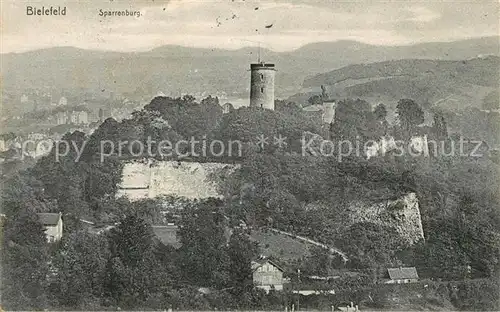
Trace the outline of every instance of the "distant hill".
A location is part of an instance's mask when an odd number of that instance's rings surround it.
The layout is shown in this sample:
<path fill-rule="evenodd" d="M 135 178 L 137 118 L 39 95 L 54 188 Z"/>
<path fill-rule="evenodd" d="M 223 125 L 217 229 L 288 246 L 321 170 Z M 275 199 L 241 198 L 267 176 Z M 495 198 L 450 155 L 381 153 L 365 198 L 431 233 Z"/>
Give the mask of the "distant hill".
<path fill-rule="evenodd" d="M 500 77 L 500 57 L 490 55 L 477 58 L 462 60 L 430 60 L 410 59 L 351 65 L 304 79 L 303 91 L 288 99 L 307 106 L 307 100 L 310 96 L 321 93 L 320 86 L 324 85 L 330 97 L 338 99 L 349 98 L 359 98 L 367 101 L 373 105 L 384 103 L 388 109 L 388 119 L 391 123 L 395 118 L 395 110 L 398 100 L 404 98 L 410 98 L 415 100 L 424 108 L 426 124 L 431 124 L 433 112 L 439 110 L 445 113 L 449 129 L 454 132 L 485 140 L 494 146 L 498 146 L 500 140 L 498 134 L 498 112 L 484 111 L 484 107 L 498 107 L 498 92 Z"/>
<path fill-rule="evenodd" d="M 413 78 L 422 77 L 426 77 L 432 79 L 453 81 L 459 83 L 468 83 L 486 86 L 494 86 L 498 85 L 498 71 L 500 63 L 498 57 L 492 56 L 476 58 L 467 60 L 453 61 L 409 59 L 390 61 L 368 64 L 359 64 L 347 66 L 340 69 L 317 75 L 304 81 L 304 87 L 318 86 L 318 84 L 333 85 L 347 80 L 374 79 L 401 77 Z"/>
<path fill-rule="evenodd" d="M 245 48 L 237 50 L 205 49 L 170 46 L 156 48 L 147 52 L 136 52 L 126 53 L 84 50 L 70 47 L 52 48 L 21 53 L 2 54 L 2 82 L 5 90 L 19 90 L 48 86 L 69 91 L 84 88 L 88 90 L 111 90 L 115 92 L 132 92 L 138 89 L 150 94 L 162 91 L 166 94 L 206 92 L 213 94 L 217 91 L 223 91 L 233 97 L 246 97 L 248 92 L 249 78 L 249 63 L 257 60 L 258 48 Z M 262 58 L 266 61 L 275 63 L 277 68 L 276 95 L 282 98 L 299 92 L 304 79 L 316 74 L 353 64 L 411 58 L 453 60 L 473 58 L 480 54 L 499 54 L 499 41 L 497 36 L 476 39 L 439 43 L 427 43 L 408 46 L 375 46 L 352 41 L 340 41 L 309 44 L 293 51 L 279 53 L 262 49 Z"/>
<path fill-rule="evenodd" d="M 463 60 L 430 60 L 410 59 L 351 65 L 335 70 L 313 76 L 304 80 L 303 89 L 310 91 L 301 93 L 289 98 L 303 104 L 311 94 L 318 94 L 321 84 L 325 86 L 331 97 L 336 98 L 362 98 L 374 104 L 381 102 L 394 109 L 397 100 L 404 98 L 411 98 L 417 101 L 426 108 L 437 107 L 455 110 L 471 107 L 480 108 L 485 97 L 498 87 L 500 79 L 500 58 L 496 56 L 487 56 Z"/>

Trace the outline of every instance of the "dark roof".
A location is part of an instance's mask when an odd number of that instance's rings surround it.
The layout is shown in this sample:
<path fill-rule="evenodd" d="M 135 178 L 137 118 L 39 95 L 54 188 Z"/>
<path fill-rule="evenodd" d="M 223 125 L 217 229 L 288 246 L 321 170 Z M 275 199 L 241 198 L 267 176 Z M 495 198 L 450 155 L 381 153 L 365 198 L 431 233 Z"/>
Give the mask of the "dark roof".
<path fill-rule="evenodd" d="M 418 275 L 415 267 L 402 267 L 398 268 L 388 268 L 387 271 L 388 269 L 389 278 L 393 280 L 406 279 L 418 279 Z"/>
<path fill-rule="evenodd" d="M 154 233 L 163 244 L 167 246 L 171 246 L 177 249 L 181 246 L 180 240 L 179 239 L 177 235 L 178 230 L 178 226 L 174 225 L 168 225 L 166 226 L 153 226 L 153 231 Z"/>
<path fill-rule="evenodd" d="M 267 259 L 262 259 L 254 260 L 252 264 L 252 270 L 254 271 L 258 268 L 265 264 L 265 263 L 269 263 L 281 271 L 284 272 L 284 270 L 282 267 L 272 260 L 265 258 Z"/>
<path fill-rule="evenodd" d="M 57 225 L 59 220 L 61 216 L 60 213 L 37 213 L 40 223 L 41 223 L 44 225 L 53 225 L 51 226 Z"/>

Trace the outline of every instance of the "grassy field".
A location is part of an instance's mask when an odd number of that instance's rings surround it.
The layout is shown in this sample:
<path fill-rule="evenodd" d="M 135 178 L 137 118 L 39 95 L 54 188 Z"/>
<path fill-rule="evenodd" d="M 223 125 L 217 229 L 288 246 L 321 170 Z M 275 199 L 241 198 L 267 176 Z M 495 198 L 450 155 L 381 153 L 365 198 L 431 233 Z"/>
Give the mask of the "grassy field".
<path fill-rule="evenodd" d="M 287 236 L 262 229 L 258 229 L 256 230 L 252 230 L 251 235 L 251 239 L 258 242 L 261 252 L 264 256 L 277 258 L 283 260 L 297 260 L 306 257 L 310 254 L 309 249 L 309 244 L 300 241 Z"/>

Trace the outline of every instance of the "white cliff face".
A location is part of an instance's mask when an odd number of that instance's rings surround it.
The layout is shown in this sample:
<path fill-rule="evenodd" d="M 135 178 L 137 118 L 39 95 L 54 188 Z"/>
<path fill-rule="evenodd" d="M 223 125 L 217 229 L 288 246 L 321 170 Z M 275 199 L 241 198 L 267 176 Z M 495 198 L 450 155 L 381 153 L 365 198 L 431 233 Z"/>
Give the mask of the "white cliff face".
<path fill-rule="evenodd" d="M 126 196 L 132 200 L 138 200 L 144 198 L 153 198 L 163 195 L 173 195 L 193 199 L 198 199 L 212 197 L 222 198 L 222 195 L 217 192 L 217 180 L 222 179 L 234 171 L 238 166 L 216 163 L 206 163 L 186 162 L 168 161 L 146 162 L 129 162 L 124 165 L 122 182 L 119 189 L 118 196 Z"/>
<path fill-rule="evenodd" d="M 418 199 L 415 193 L 408 193 L 400 198 L 393 200 L 387 200 L 375 203 L 357 202 L 352 202 L 349 206 L 350 223 L 367 222 L 393 227 L 400 236 L 409 246 L 425 238 L 422 225 Z"/>

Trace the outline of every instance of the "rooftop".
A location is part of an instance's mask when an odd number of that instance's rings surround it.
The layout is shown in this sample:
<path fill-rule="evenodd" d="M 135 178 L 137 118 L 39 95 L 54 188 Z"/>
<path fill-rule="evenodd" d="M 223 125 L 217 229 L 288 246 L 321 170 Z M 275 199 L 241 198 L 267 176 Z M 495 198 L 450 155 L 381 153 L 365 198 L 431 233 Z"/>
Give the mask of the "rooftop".
<path fill-rule="evenodd" d="M 59 213 L 37 213 L 40 223 L 41 223 L 44 225 L 49 225 L 53 226 L 57 225 L 60 218 L 61 218 L 61 214 Z"/>
<path fill-rule="evenodd" d="M 418 279 L 418 275 L 415 267 L 402 267 L 398 268 L 388 268 L 387 271 L 388 269 L 389 278 L 393 280 L 406 279 Z"/>
<path fill-rule="evenodd" d="M 275 267 L 279 270 L 283 272 L 284 272 L 284 269 L 282 267 L 272 260 L 267 258 L 263 258 L 265 259 L 260 259 L 252 261 L 252 265 L 251 263 L 252 269 L 254 271 L 266 263 L 268 263 Z"/>

